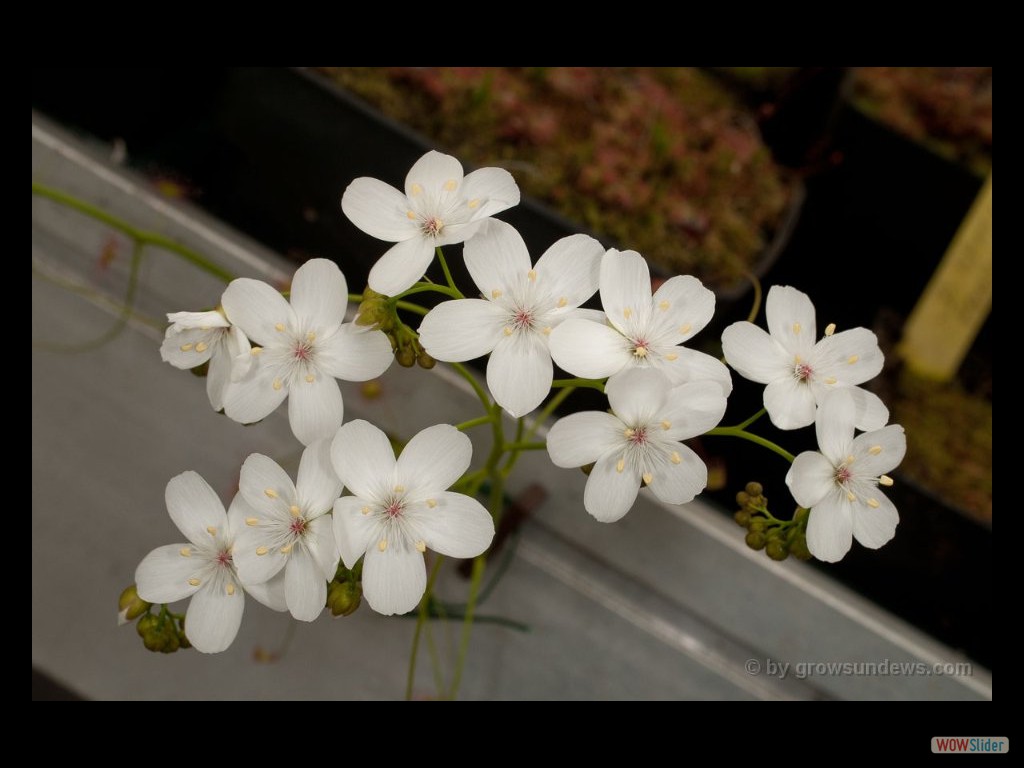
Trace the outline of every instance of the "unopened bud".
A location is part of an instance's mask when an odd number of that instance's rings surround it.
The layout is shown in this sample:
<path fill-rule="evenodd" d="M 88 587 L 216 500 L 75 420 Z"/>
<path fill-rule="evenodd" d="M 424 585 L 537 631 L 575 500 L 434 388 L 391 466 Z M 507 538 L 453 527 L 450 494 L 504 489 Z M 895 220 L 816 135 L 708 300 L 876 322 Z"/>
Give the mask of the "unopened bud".
<path fill-rule="evenodd" d="M 581 465 L 580 469 L 585 475 L 589 476 L 591 473 L 595 465 L 593 462 L 582 466 Z"/>
<path fill-rule="evenodd" d="M 765 549 L 765 553 L 772 559 L 777 561 L 781 561 L 786 559 L 789 553 L 785 543 L 779 539 L 774 539 L 767 542 Z"/>
<path fill-rule="evenodd" d="M 352 581 L 339 582 L 333 580 L 328 588 L 327 605 L 334 617 L 348 616 L 357 610 L 361 603 L 362 591 L 361 583 Z"/>
<path fill-rule="evenodd" d="M 138 596 L 136 586 L 132 584 L 122 592 L 119 599 L 119 625 L 125 624 L 134 620 L 150 609 L 151 603 L 143 600 Z"/>
<path fill-rule="evenodd" d="M 763 493 L 763 486 L 759 482 L 753 481 L 747 484 L 745 488 L 746 492 L 752 497 L 760 497 Z"/>
<path fill-rule="evenodd" d="M 741 491 L 736 494 L 736 503 L 742 507 L 747 507 L 750 502 L 751 498 L 749 494 L 745 491 Z"/>
<path fill-rule="evenodd" d="M 750 513 L 744 509 L 734 512 L 734 519 L 737 524 L 743 527 L 749 527 L 751 520 Z"/>
<path fill-rule="evenodd" d="M 414 366 L 416 361 L 416 354 L 414 349 L 408 345 L 401 345 L 395 354 L 396 361 L 403 367 L 409 368 Z"/>
<path fill-rule="evenodd" d="M 421 348 L 417 355 L 417 364 L 422 368 L 426 370 L 432 369 L 436 364 L 436 360 Z"/>
<path fill-rule="evenodd" d="M 766 543 L 766 539 L 764 534 L 758 531 L 752 529 L 745 538 L 746 545 L 755 550 L 759 550 L 765 547 Z"/>
<path fill-rule="evenodd" d="M 789 552 L 795 557 L 801 560 L 809 560 L 811 556 L 806 544 L 806 538 L 801 535 L 793 540 L 789 545 Z"/>
<path fill-rule="evenodd" d="M 140 618 L 136 625 L 137 632 L 139 636 L 144 638 L 153 631 L 155 630 L 159 623 L 159 619 L 157 616 L 150 614 L 146 614 Z"/>

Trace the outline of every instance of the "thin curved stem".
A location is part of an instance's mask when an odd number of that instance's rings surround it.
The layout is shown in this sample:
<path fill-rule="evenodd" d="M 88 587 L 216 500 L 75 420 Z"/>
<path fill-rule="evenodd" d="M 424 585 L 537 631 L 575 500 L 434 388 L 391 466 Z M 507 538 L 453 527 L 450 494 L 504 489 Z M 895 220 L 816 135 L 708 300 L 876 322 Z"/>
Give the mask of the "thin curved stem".
<path fill-rule="evenodd" d="M 706 432 L 705 435 L 712 436 L 732 436 L 747 440 L 762 446 L 776 453 L 784 458 L 791 463 L 795 460 L 795 456 L 773 442 L 766 439 L 760 436 L 737 427 L 717 427 Z"/>
<path fill-rule="evenodd" d="M 440 293 L 451 298 L 458 299 L 462 299 L 466 297 L 456 288 L 435 283 L 419 282 L 410 288 L 391 298 L 392 301 L 403 299 L 408 296 L 414 295 L 419 293 L 430 292 Z"/>
<path fill-rule="evenodd" d="M 407 677 L 405 696 L 406 701 L 411 700 L 413 690 L 417 657 L 420 638 L 424 624 L 428 616 L 428 609 L 433 587 L 439 573 L 440 567 L 445 557 L 439 554 L 431 572 L 422 598 L 420 602 L 418 615 L 413 640 Z"/>
<path fill-rule="evenodd" d="M 457 294 L 457 298 L 466 298 L 456 286 L 443 253 L 442 249 L 439 245 L 435 250 L 439 262 L 442 268 L 448 287 Z"/>
<path fill-rule="evenodd" d="M 736 429 L 744 430 L 759 419 L 766 414 L 766 409 L 763 408 L 746 420 L 735 426 Z"/>
<path fill-rule="evenodd" d="M 494 417 L 489 414 L 484 416 L 478 417 L 458 424 L 455 428 L 460 431 L 464 431 L 467 429 L 485 424 L 491 423 Z"/>
<path fill-rule="evenodd" d="M 603 393 L 604 391 L 604 385 L 603 381 L 595 379 L 573 378 L 568 379 L 557 379 L 552 381 L 552 388 L 556 389 L 561 388 L 591 388 Z"/>

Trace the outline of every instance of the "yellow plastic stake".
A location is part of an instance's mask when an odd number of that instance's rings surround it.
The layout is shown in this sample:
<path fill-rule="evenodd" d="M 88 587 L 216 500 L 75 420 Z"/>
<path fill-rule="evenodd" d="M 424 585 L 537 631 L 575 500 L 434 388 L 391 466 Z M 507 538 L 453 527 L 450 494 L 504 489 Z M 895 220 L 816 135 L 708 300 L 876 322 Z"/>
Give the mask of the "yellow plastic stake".
<path fill-rule="evenodd" d="M 990 175 L 972 205 L 907 322 L 899 351 L 909 367 L 918 375 L 940 381 L 949 381 L 954 377 L 968 350 L 991 309 L 992 299 L 992 184 Z"/>

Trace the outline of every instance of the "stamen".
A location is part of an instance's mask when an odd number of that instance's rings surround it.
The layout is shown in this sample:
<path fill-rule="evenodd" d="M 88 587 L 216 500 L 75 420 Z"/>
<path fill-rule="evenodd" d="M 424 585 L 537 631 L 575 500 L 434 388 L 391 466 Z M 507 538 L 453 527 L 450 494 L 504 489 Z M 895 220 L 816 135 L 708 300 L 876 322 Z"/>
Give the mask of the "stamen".
<path fill-rule="evenodd" d="M 564 308 L 568 302 L 567 297 L 563 296 L 558 299 L 557 306 L 559 308 Z"/>
<path fill-rule="evenodd" d="M 361 513 L 364 515 L 369 515 L 371 511 L 371 509 L 369 506 L 365 506 L 361 508 Z"/>
<path fill-rule="evenodd" d="M 635 430 L 631 428 L 626 428 L 624 431 L 624 436 L 628 438 L 632 438 L 635 434 Z"/>
<path fill-rule="evenodd" d="M 678 452 L 673 452 L 670 457 L 673 464 L 679 464 L 682 462 L 682 458 Z"/>
<path fill-rule="evenodd" d="M 300 516 L 301 512 L 300 508 L 296 505 L 292 505 L 289 507 L 289 511 L 292 516 L 296 518 Z"/>
<path fill-rule="evenodd" d="M 882 446 L 878 445 L 873 445 L 869 450 L 870 455 L 879 455 L 882 451 Z"/>
<path fill-rule="evenodd" d="M 283 554 L 289 554 L 293 547 L 293 542 L 281 547 L 280 552 Z"/>
<path fill-rule="evenodd" d="M 308 383 L 314 383 L 316 379 L 314 374 L 307 374 L 304 380 Z"/>
<path fill-rule="evenodd" d="M 400 485 L 396 485 L 394 488 L 394 492 L 397 493 L 404 493 L 405 490 L 404 486 Z"/>
<path fill-rule="evenodd" d="M 826 337 L 831 336 L 835 333 L 836 327 L 836 323 L 831 323 L 826 326 L 824 333 Z"/>
<path fill-rule="evenodd" d="M 444 190 L 450 192 L 455 190 L 457 186 L 457 182 L 453 179 L 450 179 L 445 182 L 444 186 Z"/>
<path fill-rule="evenodd" d="M 878 480 L 879 484 L 888 487 L 894 485 L 894 480 L 890 477 L 886 475 L 881 475 Z"/>
<path fill-rule="evenodd" d="M 847 496 L 848 501 L 852 502 L 856 502 L 856 497 L 854 493 L 848 491 Z"/>
<path fill-rule="evenodd" d="M 266 546 L 260 546 L 255 550 L 256 556 L 263 556 L 267 554 L 269 550 Z"/>
<path fill-rule="evenodd" d="M 472 199 L 474 200 L 470 200 L 467 204 L 469 208 L 474 209 L 478 207 L 480 203 L 479 199 Z"/>
<path fill-rule="evenodd" d="M 621 459 L 617 462 L 616 467 L 616 471 L 621 473 L 624 469 L 625 467 L 625 463 L 624 459 Z"/>
<path fill-rule="evenodd" d="M 678 355 L 674 353 L 669 353 L 664 356 L 666 360 L 671 362 L 674 361 L 678 359 Z"/>
<path fill-rule="evenodd" d="M 278 498 L 278 494 L 275 490 L 271 488 L 267 488 L 264 492 L 267 497 L 273 499 Z"/>
<path fill-rule="evenodd" d="M 200 342 L 195 345 L 195 351 L 198 353 L 202 353 L 209 347 L 205 342 Z"/>
<path fill-rule="evenodd" d="M 535 281 L 537 276 L 536 270 L 532 269 L 530 269 L 527 274 L 528 279 L 531 281 Z"/>
<path fill-rule="evenodd" d="M 228 583 L 226 586 L 226 592 L 229 596 L 233 596 L 235 594 L 236 588 L 233 583 Z"/>
<path fill-rule="evenodd" d="M 188 343 L 180 346 L 180 350 L 184 352 L 188 352 L 188 351 L 192 350 L 194 345 L 192 343 Z"/>
<path fill-rule="evenodd" d="M 623 316 L 627 319 L 628 319 L 632 316 L 632 312 L 631 308 L 626 307 L 623 311 Z"/>
<path fill-rule="evenodd" d="M 183 557 L 190 557 L 191 555 L 191 549 L 188 547 L 183 547 L 179 552 L 179 554 Z"/>
<path fill-rule="evenodd" d="M 316 333 L 312 331 L 311 331 L 307 333 L 306 337 L 309 342 L 314 342 L 316 339 Z"/>
<path fill-rule="evenodd" d="M 432 509 L 437 507 L 438 502 L 434 499 L 427 499 L 426 502 L 427 506 Z"/>
<path fill-rule="evenodd" d="M 275 379 L 272 384 L 272 386 L 275 391 L 279 391 L 281 390 L 283 385 L 281 381 L 279 379 Z"/>
<path fill-rule="evenodd" d="M 542 329 L 543 336 L 544 335 L 549 335 L 552 331 L 552 327 L 548 326 Z"/>
<path fill-rule="evenodd" d="M 245 520 L 246 525 L 251 527 L 255 526 L 259 524 L 259 519 L 255 517 L 247 517 Z"/>
<path fill-rule="evenodd" d="M 667 420 L 663 420 L 660 424 L 660 425 L 663 430 L 667 430 L 671 428 L 671 422 Z"/>
<path fill-rule="evenodd" d="M 201 583 L 200 579 L 196 578 L 191 578 L 188 580 L 188 584 L 194 587 L 198 587 Z"/>
<path fill-rule="evenodd" d="M 645 358 L 648 353 L 646 347 L 637 346 L 634 350 L 633 355 L 640 358 Z"/>
<path fill-rule="evenodd" d="M 281 332 L 285 330 L 285 326 L 284 324 L 279 322 L 274 325 L 276 331 Z"/>
<path fill-rule="evenodd" d="M 801 331 L 801 324 L 798 322 L 794 322 L 792 326 L 792 331 L 794 335 L 799 335 Z"/>
<path fill-rule="evenodd" d="M 679 333 L 684 335 L 690 332 L 693 326 L 689 323 L 680 326 Z"/>
<path fill-rule="evenodd" d="M 407 217 L 411 220 L 415 220 L 417 217 L 415 212 L 411 210 L 407 210 Z"/>
<path fill-rule="evenodd" d="M 413 183 L 410 188 L 410 194 L 413 196 L 419 196 L 424 191 L 421 185 L 417 183 Z"/>
<path fill-rule="evenodd" d="M 506 326 L 503 328 L 503 332 L 505 336 L 510 336 L 513 334 L 513 330 L 510 326 Z"/>
<path fill-rule="evenodd" d="M 847 359 L 847 363 L 851 365 L 856 363 L 859 359 L 859 355 L 852 355 Z"/>
<path fill-rule="evenodd" d="M 666 300 L 660 301 L 658 306 L 661 311 L 667 311 L 670 307 L 670 303 Z"/>
<path fill-rule="evenodd" d="M 868 506 L 872 508 L 876 508 L 877 509 L 880 505 L 877 499 L 873 498 L 869 498 L 867 501 Z"/>
<path fill-rule="evenodd" d="M 824 380 L 827 385 L 834 385 L 838 382 L 837 381 L 836 377 L 828 377 L 828 378 Z"/>
<path fill-rule="evenodd" d="M 378 550 L 382 552 L 387 549 L 388 543 L 386 539 L 381 539 L 378 543 Z"/>
<path fill-rule="evenodd" d="M 421 540 L 415 543 L 415 547 L 418 552 L 422 553 L 426 551 L 426 546 L 425 542 Z"/>
<path fill-rule="evenodd" d="M 643 482 L 649 485 L 653 480 L 653 475 L 650 473 L 644 473 L 642 476 Z"/>
<path fill-rule="evenodd" d="M 205 530 L 212 536 L 216 536 L 217 532 L 217 528 L 213 526 L 208 526 Z"/>
<path fill-rule="evenodd" d="M 250 354 L 253 356 L 257 356 L 261 354 L 264 348 L 256 346 L 251 349 Z"/>
<path fill-rule="evenodd" d="M 846 464 L 848 465 L 854 463 L 856 457 L 852 455 L 848 455 L 846 458 Z"/>
<path fill-rule="evenodd" d="M 494 289 L 491 293 L 492 298 L 496 299 L 502 296 L 502 291 L 498 289 Z"/>

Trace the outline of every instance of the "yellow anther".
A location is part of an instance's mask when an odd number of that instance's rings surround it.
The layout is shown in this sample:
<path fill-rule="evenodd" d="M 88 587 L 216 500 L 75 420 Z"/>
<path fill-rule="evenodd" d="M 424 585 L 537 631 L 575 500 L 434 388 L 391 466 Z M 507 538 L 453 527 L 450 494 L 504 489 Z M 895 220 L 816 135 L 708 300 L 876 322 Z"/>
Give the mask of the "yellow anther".
<path fill-rule="evenodd" d="M 263 351 L 262 347 L 255 346 L 257 347 L 252 347 L 250 353 L 252 356 L 256 356 L 260 355 Z"/>
<path fill-rule="evenodd" d="M 278 494 L 275 490 L 271 488 L 267 488 L 264 492 L 267 497 L 273 499 L 278 498 Z"/>
<path fill-rule="evenodd" d="M 626 307 L 623 311 L 623 314 L 624 318 L 628 319 L 632 316 L 632 312 L 631 308 Z"/>
<path fill-rule="evenodd" d="M 624 436 L 628 438 L 632 438 L 635 434 L 635 430 L 631 428 L 626 428 L 624 431 Z"/>
<path fill-rule="evenodd" d="M 404 486 L 400 485 L 396 485 L 395 487 L 394 485 L 394 492 L 397 493 L 404 493 L 405 489 Z"/>
<path fill-rule="evenodd" d="M 847 497 L 848 501 L 852 502 L 856 501 L 856 495 L 851 492 L 847 492 Z"/>
<path fill-rule="evenodd" d="M 491 296 L 495 299 L 499 298 L 503 295 L 502 291 L 498 289 L 495 289 L 491 291 Z"/>
<path fill-rule="evenodd" d="M 692 324 L 686 323 L 679 328 L 679 333 L 684 335 L 690 332 L 692 328 Z"/>
<path fill-rule="evenodd" d="M 426 502 L 427 506 L 432 509 L 437 507 L 438 502 L 434 499 L 427 499 Z"/>
<path fill-rule="evenodd" d="M 372 509 L 368 506 L 363 506 L 361 509 L 361 513 L 364 515 L 369 515 Z"/>
<path fill-rule="evenodd" d="M 792 331 L 794 335 L 798 335 L 801 331 L 801 324 L 798 322 L 794 322 L 792 326 Z"/>
<path fill-rule="evenodd" d="M 414 220 L 418 217 L 417 216 L 415 212 L 411 210 L 408 210 L 406 215 L 410 220 Z"/>
<path fill-rule="evenodd" d="M 188 584 L 194 587 L 200 586 L 201 582 L 198 578 L 191 578 L 188 580 Z"/>
<path fill-rule="evenodd" d="M 450 179 L 445 182 L 444 187 L 445 191 L 450 191 L 448 192 L 454 191 L 457 187 L 457 183 L 455 179 Z"/>
<path fill-rule="evenodd" d="M 869 450 L 870 455 L 879 455 L 882 451 L 882 446 L 878 445 L 873 445 Z"/>
<path fill-rule="evenodd" d="M 236 588 L 233 583 L 228 583 L 226 586 L 226 593 L 230 596 L 235 595 Z"/>
<path fill-rule="evenodd" d="M 642 476 L 644 483 L 649 484 L 653 481 L 653 475 L 650 473 L 644 473 Z"/>
<path fill-rule="evenodd" d="M 513 330 L 510 326 L 506 326 L 503 328 L 503 332 L 505 336 L 510 336 L 513 334 Z"/>
<path fill-rule="evenodd" d="M 643 358 L 647 356 L 648 352 L 645 347 L 636 347 L 633 353 L 635 357 Z"/>
<path fill-rule="evenodd" d="M 290 515 L 296 518 L 300 516 L 301 512 L 300 508 L 296 505 L 291 505 L 289 508 Z"/>
<path fill-rule="evenodd" d="M 195 345 L 195 350 L 197 353 L 201 353 L 208 349 L 208 345 L 204 342 L 200 342 Z"/>
<path fill-rule="evenodd" d="M 267 554 L 269 550 L 266 546 L 259 546 L 255 551 L 257 556 L 263 556 Z"/>
<path fill-rule="evenodd" d="M 378 543 L 378 550 L 382 552 L 387 549 L 388 544 L 386 539 L 381 539 Z"/>
<path fill-rule="evenodd" d="M 859 356 L 857 355 L 851 355 L 847 360 L 848 365 L 849 364 L 854 364 L 859 361 Z"/>
<path fill-rule="evenodd" d="M 471 199 L 467 204 L 469 208 L 474 209 L 478 207 L 480 203 L 479 199 Z"/>
<path fill-rule="evenodd" d="M 671 422 L 667 420 L 663 420 L 660 425 L 663 430 L 667 430 L 671 428 Z"/>
<path fill-rule="evenodd" d="M 285 326 L 284 324 L 279 322 L 274 325 L 276 331 L 281 332 L 285 330 Z"/>
<path fill-rule="evenodd" d="M 293 543 L 290 543 L 280 548 L 280 553 L 285 554 L 289 554 L 293 547 Z"/>
<path fill-rule="evenodd" d="M 678 359 L 678 355 L 674 353 L 669 353 L 664 356 L 666 360 L 671 362 L 674 361 Z"/>
<path fill-rule="evenodd" d="M 180 346 L 180 350 L 184 352 L 188 352 L 188 351 L 192 350 L 194 345 L 192 343 L 188 343 Z"/>
<path fill-rule="evenodd" d="M 422 553 L 426 551 L 426 546 L 425 542 L 421 540 L 415 543 L 415 547 L 418 552 Z"/>
<path fill-rule="evenodd" d="M 410 188 L 410 193 L 413 197 L 422 194 L 423 190 L 422 186 L 417 183 L 413 183 Z"/>
<path fill-rule="evenodd" d="M 828 378 L 824 380 L 827 385 L 834 385 L 838 382 L 837 381 L 836 377 L 828 377 Z"/>
<path fill-rule="evenodd" d="M 673 452 L 670 457 L 673 464 L 679 464 L 682 462 L 682 458 L 678 452 Z"/>
<path fill-rule="evenodd" d="M 559 308 L 564 308 L 568 303 L 567 297 L 563 296 L 558 299 L 557 306 Z"/>
<path fill-rule="evenodd" d="M 624 469 L 625 467 L 625 463 L 624 459 L 621 459 L 617 462 L 616 467 L 616 471 L 621 473 Z"/>
<path fill-rule="evenodd" d="M 283 385 L 281 381 L 279 379 L 275 379 L 272 384 L 272 386 L 275 391 L 279 391 L 281 390 Z"/>
<path fill-rule="evenodd" d="M 836 329 L 836 323 L 829 323 L 826 327 L 824 332 L 826 336 L 830 336 L 834 334 Z"/>
<path fill-rule="evenodd" d="M 259 519 L 255 517 L 247 517 L 245 520 L 246 526 L 253 527 L 259 524 Z"/>
<path fill-rule="evenodd" d="M 304 380 L 308 383 L 314 383 L 316 379 L 314 374 L 307 374 Z"/>
<path fill-rule="evenodd" d="M 527 274 L 528 279 L 531 281 L 535 281 L 537 276 L 536 270 L 532 269 L 530 269 Z"/>
<path fill-rule="evenodd" d="M 306 334 L 307 341 L 312 342 L 316 340 L 316 333 L 312 331 L 311 331 Z"/>
<path fill-rule="evenodd" d="M 549 326 L 542 328 L 542 333 L 545 335 L 550 335 L 553 329 Z"/>
<path fill-rule="evenodd" d="M 894 485 L 894 480 L 890 477 L 886 475 L 881 475 L 878 480 L 879 484 L 888 487 Z"/>
<path fill-rule="evenodd" d="M 215 536 L 217 533 L 217 528 L 214 526 L 209 526 L 205 529 L 211 536 Z"/>
<path fill-rule="evenodd" d="M 659 302 L 658 306 L 661 311 L 666 311 L 670 308 L 670 304 L 667 300 L 663 300 Z"/>
<path fill-rule="evenodd" d="M 855 456 L 853 455 L 848 455 L 846 458 L 846 463 L 847 465 L 852 464 L 855 460 Z"/>
<path fill-rule="evenodd" d="M 190 557 L 192 553 L 190 547 L 184 547 L 179 550 L 179 554 L 183 557 Z"/>
<path fill-rule="evenodd" d="M 798 365 L 802 363 L 802 357 L 799 355 L 795 355 L 794 358 L 794 364 Z"/>
<path fill-rule="evenodd" d="M 872 508 L 878 508 L 880 505 L 877 499 L 873 498 L 869 498 L 867 501 L 868 506 Z"/>

